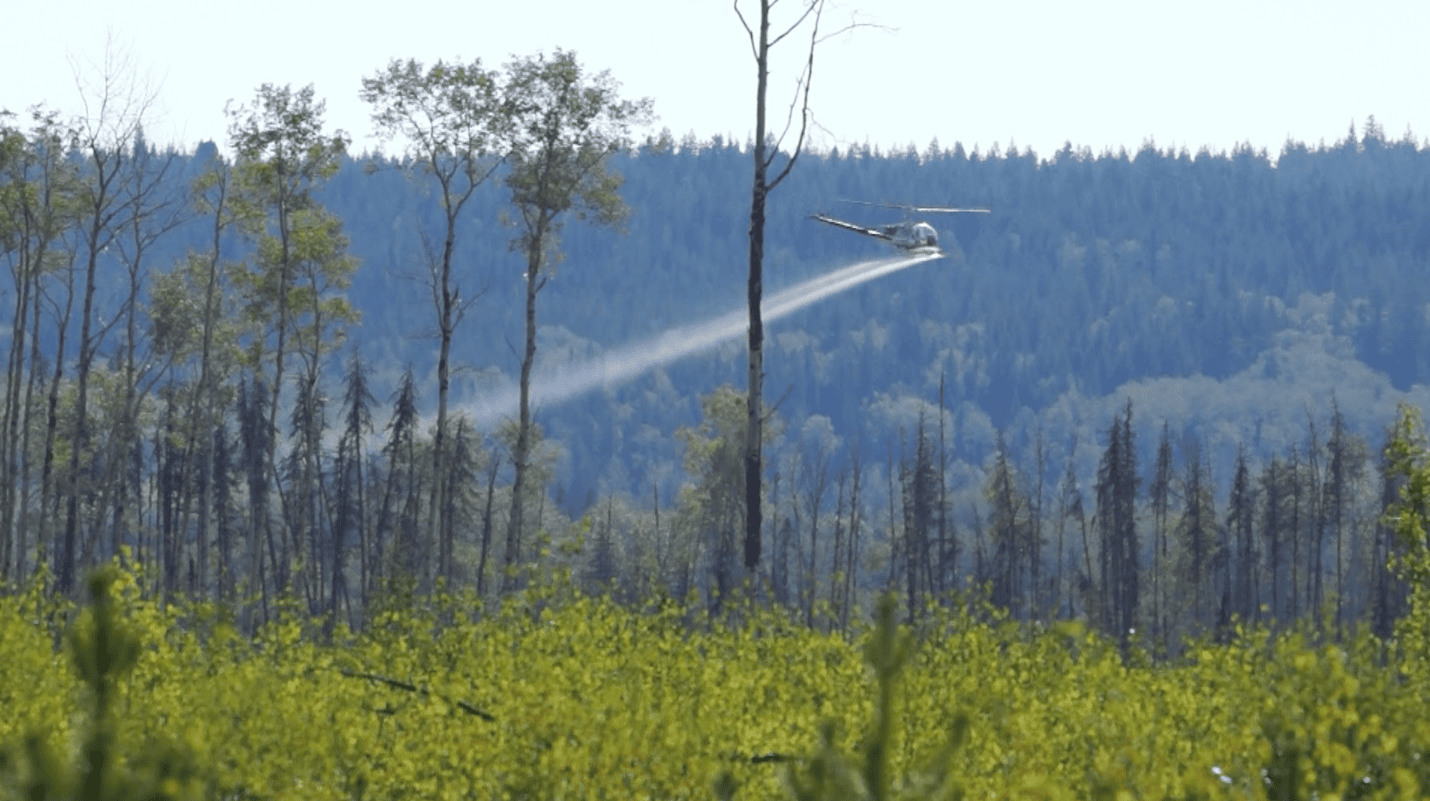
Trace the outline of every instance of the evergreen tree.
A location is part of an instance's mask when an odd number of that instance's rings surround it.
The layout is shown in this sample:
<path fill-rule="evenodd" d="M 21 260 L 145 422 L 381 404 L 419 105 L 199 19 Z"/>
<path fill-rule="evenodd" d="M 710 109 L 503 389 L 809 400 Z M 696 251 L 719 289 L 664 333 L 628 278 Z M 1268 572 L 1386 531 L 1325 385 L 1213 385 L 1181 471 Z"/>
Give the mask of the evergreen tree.
<path fill-rule="evenodd" d="M 330 552 L 322 545 L 327 538 L 323 535 L 321 507 L 324 495 L 322 484 L 322 448 L 321 433 L 327 429 L 325 403 L 314 391 L 303 391 L 296 396 L 291 409 L 289 439 L 290 445 L 284 459 L 283 480 L 279 485 L 280 503 L 285 522 L 284 530 L 291 539 L 295 566 L 299 568 L 299 592 L 306 597 L 310 613 L 316 613 L 324 607 L 325 561 Z"/>
<path fill-rule="evenodd" d="M 1283 566 L 1288 512 L 1286 508 L 1289 501 L 1288 467 L 1278 456 L 1274 455 L 1263 468 L 1259 481 L 1263 513 L 1261 530 L 1267 562 L 1266 572 L 1270 580 L 1268 608 L 1273 619 L 1280 620 L 1284 612 L 1283 606 L 1284 576 L 1287 571 Z"/>
<path fill-rule="evenodd" d="M 1062 617 L 1073 617 L 1075 606 L 1072 589 L 1074 582 L 1066 581 L 1064 573 L 1069 557 L 1068 545 L 1066 539 L 1067 524 L 1070 519 L 1076 518 L 1085 540 L 1085 521 L 1082 514 L 1082 502 L 1073 460 L 1071 453 L 1077 450 L 1073 446 L 1058 490 L 1057 546 L 1056 569 L 1054 585 L 1057 614 Z M 1076 560 L 1074 556 L 1072 564 L 1076 575 Z M 1064 596 L 1064 586 L 1068 590 Z"/>
<path fill-rule="evenodd" d="M 442 494 L 445 506 L 441 516 L 444 528 L 440 530 L 437 575 L 450 589 L 458 576 L 456 547 L 459 532 L 469 532 L 477 527 L 477 502 L 481 455 L 472 435 L 472 428 L 466 416 L 458 416 L 452 436 L 450 460 L 445 461 L 445 472 L 440 479 L 448 484 Z"/>
<path fill-rule="evenodd" d="M 936 592 L 934 546 L 939 504 L 938 482 L 939 476 L 934 464 L 933 449 L 928 437 L 924 417 L 920 415 L 914 437 L 914 453 L 901 467 L 902 504 L 904 512 L 904 553 L 909 607 L 912 611 L 921 609 L 924 600 Z M 1002 600 L 1006 606 L 1012 603 L 1011 596 Z"/>
<path fill-rule="evenodd" d="M 995 433 L 994 463 L 983 492 L 989 504 L 989 534 L 994 546 L 993 583 L 991 601 L 996 606 L 1012 609 L 1017 601 L 1024 556 L 1023 549 L 1026 539 L 1023 529 L 1027 524 L 1027 500 L 1020 486 L 1020 481 L 1001 431 Z"/>
<path fill-rule="evenodd" d="M 1173 456 L 1168 422 L 1164 420 L 1156 457 L 1153 477 L 1149 487 L 1149 498 L 1153 519 L 1155 543 L 1152 571 L 1154 623 L 1153 636 L 1163 638 L 1161 647 L 1166 648 L 1167 604 L 1164 572 L 1168 563 L 1167 533 L 1170 502 L 1174 477 L 1172 460 Z"/>
<path fill-rule="evenodd" d="M 251 381 L 246 377 L 240 379 L 237 408 L 240 441 L 243 447 L 240 456 L 247 487 L 248 511 L 247 525 L 250 561 L 249 577 L 261 594 L 263 622 L 268 618 L 268 586 L 265 564 L 271 565 L 276 570 L 287 563 L 279 561 L 269 524 L 268 459 L 272 429 L 268 426 L 267 391 L 260 377 Z M 265 563 L 265 550 L 268 558 Z"/>
<path fill-rule="evenodd" d="M 1331 430 L 1326 443 L 1326 473 L 1322 496 L 1323 513 L 1335 540 L 1336 618 L 1338 623 L 1344 622 L 1342 615 L 1345 601 L 1345 575 L 1351 550 L 1345 546 L 1347 520 L 1356 488 L 1364 474 L 1367 455 L 1367 449 L 1363 440 L 1349 433 L 1338 402 L 1333 396 Z M 1367 137 L 1372 134 L 1368 126 Z"/>
<path fill-rule="evenodd" d="M 1177 531 L 1183 554 L 1180 572 L 1181 583 L 1191 594 L 1190 623 L 1194 626 L 1205 626 L 1209 622 L 1207 600 L 1209 595 L 1207 586 L 1208 572 L 1217 553 L 1217 528 L 1212 485 L 1200 441 L 1191 436 L 1183 449 L 1184 461 L 1181 488 L 1183 507 Z"/>
<path fill-rule="evenodd" d="M 1099 526 L 1103 589 L 1103 622 L 1108 632 L 1115 632 L 1123 643 L 1132 630 L 1139 597 L 1138 575 L 1139 567 L 1135 506 L 1140 479 L 1137 475 L 1135 449 L 1131 426 L 1132 405 L 1130 399 L 1123 414 L 1115 418 L 1109 430 L 1109 443 L 1099 466 L 1097 489 Z"/>
<path fill-rule="evenodd" d="M 351 539 L 358 539 L 359 575 L 366 577 L 368 550 L 364 510 L 364 440 L 373 431 L 372 406 L 375 401 L 368 386 L 367 367 L 355 352 L 350 359 L 344 382 L 343 409 L 343 426 L 333 467 L 336 484 L 334 509 L 332 513 L 331 553 L 329 559 L 331 573 L 328 612 L 332 620 L 337 620 L 339 599 L 348 597 L 346 554 L 351 553 Z"/>
<path fill-rule="evenodd" d="M 421 490 L 417 467 L 416 428 L 418 421 L 417 396 L 414 378 L 410 364 L 404 372 L 399 387 L 394 394 L 392 415 L 385 429 L 388 433 L 388 440 L 382 449 L 386 471 L 381 503 L 379 508 L 373 554 L 375 564 L 370 565 L 368 596 L 375 589 L 378 581 L 395 579 L 410 581 L 416 577 L 421 566 L 418 562 L 416 504 Z"/>
<path fill-rule="evenodd" d="M 1254 539 L 1254 519 L 1257 502 L 1255 487 L 1246 463 L 1244 448 L 1239 444 L 1228 504 L 1226 526 L 1228 542 L 1235 548 L 1234 568 L 1228 573 L 1235 578 L 1234 586 L 1228 588 L 1232 607 L 1243 620 L 1252 620 L 1257 617 L 1259 605 L 1256 589 L 1256 576 L 1260 573 Z"/>

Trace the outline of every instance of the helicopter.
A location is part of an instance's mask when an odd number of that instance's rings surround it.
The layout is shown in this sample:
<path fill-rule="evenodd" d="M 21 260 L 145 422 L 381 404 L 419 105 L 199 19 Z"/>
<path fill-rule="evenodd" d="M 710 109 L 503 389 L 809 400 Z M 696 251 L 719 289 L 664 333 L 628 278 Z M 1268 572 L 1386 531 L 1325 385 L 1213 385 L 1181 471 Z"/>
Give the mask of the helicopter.
<path fill-rule="evenodd" d="M 885 241 L 900 249 L 915 254 L 944 255 L 938 246 L 937 233 L 933 226 L 926 222 L 907 219 L 898 223 L 873 227 L 866 227 L 821 213 L 815 213 L 810 218 L 841 228 Z M 862 205 L 903 210 L 906 214 L 923 213 L 990 213 L 988 208 L 975 208 L 928 206 L 915 206 L 906 204 L 876 203 L 847 199 L 846 202 Z"/>

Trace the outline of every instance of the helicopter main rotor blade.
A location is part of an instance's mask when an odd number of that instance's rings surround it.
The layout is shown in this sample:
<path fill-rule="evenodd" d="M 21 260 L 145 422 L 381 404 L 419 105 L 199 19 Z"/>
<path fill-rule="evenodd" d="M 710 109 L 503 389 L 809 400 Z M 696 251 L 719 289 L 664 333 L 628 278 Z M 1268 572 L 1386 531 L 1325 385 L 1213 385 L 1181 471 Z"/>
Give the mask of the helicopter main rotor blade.
<path fill-rule="evenodd" d="M 959 207 L 937 206 L 918 206 L 900 203 L 874 202 L 851 199 L 839 199 L 843 202 L 867 206 L 895 209 L 915 213 L 990 213 L 990 209 L 985 207 Z"/>
<path fill-rule="evenodd" d="M 990 213 L 991 209 L 984 207 L 950 207 L 928 206 L 912 206 L 907 208 L 911 211 L 919 213 Z"/>

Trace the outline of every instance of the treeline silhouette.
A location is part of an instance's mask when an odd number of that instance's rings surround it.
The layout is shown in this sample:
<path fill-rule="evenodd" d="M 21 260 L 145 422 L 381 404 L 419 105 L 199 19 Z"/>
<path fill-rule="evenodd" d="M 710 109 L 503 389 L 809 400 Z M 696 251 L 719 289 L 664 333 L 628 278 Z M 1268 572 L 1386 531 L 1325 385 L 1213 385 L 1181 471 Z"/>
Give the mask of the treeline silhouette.
<path fill-rule="evenodd" d="M 1372 119 L 1331 146 L 1288 143 L 1277 157 L 1243 146 L 1228 154 L 1142 147 L 1135 153 L 966 151 L 959 144 L 885 153 L 859 148 L 809 155 L 770 203 L 766 276 L 775 289 L 882 250 L 806 219 L 844 199 L 990 205 L 986 219 L 937 220 L 948 258 L 825 301 L 772 327 L 768 386 L 774 420 L 765 561 L 753 582 L 813 621 L 842 621 L 877 588 L 898 587 L 910 606 L 972 590 L 1023 617 L 1085 616 L 1126 637 L 1133 629 L 1160 642 L 1244 620 L 1322 616 L 1385 630 L 1404 607 L 1404 589 L 1384 567 L 1395 543 L 1378 519 L 1395 490 L 1377 455 L 1399 399 L 1417 402 L 1430 370 L 1424 274 L 1430 255 L 1430 153 L 1409 134 L 1391 141 Z M 128 549 L 157 593 L 220 598 L 260 620 L 279 594 L 358 623 L 384 592 L 458 585 L 489 596 L 504 582 L 490 541 L 510 507 L 510 430 L 475 431 L 460 404 L 510 376 L 520 327 L 519 276 L 499 182 L 478 188 L 457 240 L 463 294 L 478 298 L 454 346 L 456 414 L 444 475 L 434 476 L 425 411 L 435 359 L 421 261 L 437 224 L 435 198 L 387 156 L 336 152 L 303 188 L 311 271 L 285 291 L 305 301 L 290 374 L 270 384 L 278 290 L 223 181 L 233 165 L 209 142 L 192 154 L 156 151 L 138 134 L 124 149 L 73 149 L 60 119 L 5 124 L 0 190 L 0 257 L 8 267 L 0 576 L 12 586 L 49 573 L 71 592 L 82 569 Z M 538 533 L 520 546 L 526 575 L 562 571 L 633 598 L 699 592 L 712 603 L 742 579 L 726 545 L 738 513 L 726 441 L 740 438 L 720 384 L 739 381 L 744 362 L 734 349 L 687 361 L 538 413 L 544 436 L 524 512 Z M 561 235 L 565 259 L 542 298 L 542 359 L 548 371 L 739 306 L 749 148 L 664 135 L 613 161 L 632 213 L 624 233 L 571 225 Z M 445 530 L 429 534 L 427 499 L 440 481 Z"/>

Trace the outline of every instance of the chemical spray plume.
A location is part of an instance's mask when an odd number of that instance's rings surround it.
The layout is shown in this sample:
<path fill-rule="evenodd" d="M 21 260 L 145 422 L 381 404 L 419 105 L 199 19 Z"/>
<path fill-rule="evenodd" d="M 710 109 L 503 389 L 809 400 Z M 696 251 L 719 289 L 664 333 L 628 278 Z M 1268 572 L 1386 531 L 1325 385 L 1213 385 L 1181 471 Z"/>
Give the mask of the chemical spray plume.
<path fill-rule="evenodd" d="M 666 331 L 650 341 L 631 344 L 579 365 L 567 366 L 535 376 L 531 390 L 531 403 L 534 408 L 562 402 L 600 386 L 618 385 L 654 368 L 709 349 L 746 332 L 749 320 L 744 310 L 737 310 L 707 321 Z M 942 256 L 934 253 L 882 259 L 858 263 L 815 278 L 772 294 L 762 304 L 763 319 L 767 324 L 830 296 L 875 279 Z M 508 387 L 477 400 L 469 409 L 478 428 L 489 429 L 502 418 L 516 413 L 519 396 L 517 388 Z"/>

